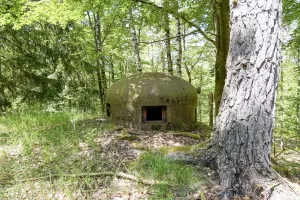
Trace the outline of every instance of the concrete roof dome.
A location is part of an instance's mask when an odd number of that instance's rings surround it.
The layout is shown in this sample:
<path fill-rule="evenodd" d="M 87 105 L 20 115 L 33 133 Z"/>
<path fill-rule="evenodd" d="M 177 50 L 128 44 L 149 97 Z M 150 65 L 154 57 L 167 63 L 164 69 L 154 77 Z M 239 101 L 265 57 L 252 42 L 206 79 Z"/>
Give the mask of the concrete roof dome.
<path fill-rule="evenodd" d="M 178 77 L 161 73 L 151 72 L 153 73 L 139 73 L 125 78 L 111 85 L 111 86 L 107 91 L 107 116 L 112 123 L 123 125 L 127 127 L 143 129 L 147 130 L 159 127 L 160 130 L 166 130 L 166 127 L 172 124 L 181 124 L 185 125 L 196 122 L 197 92 L 195 87 L 194 87 L 188 82 Z"/>
<path fill-rule="evenodd" d="M 164 73 L 152 72 L 148 72 L 146 73 L 138 73 L 123 79 L 115 83 L 108 89 L 107 94 L 107 102 L 114 103 L 123 103 L 127 102 L 136 103 L 143 102 L 143 104 L 148 104 L 150 105 L 164 102 L 170 104 L 188 104 L 196 101 L 197 97 L 197 93 L 195 87 L 188 82 L 178 77 L 170 75 Z"/>

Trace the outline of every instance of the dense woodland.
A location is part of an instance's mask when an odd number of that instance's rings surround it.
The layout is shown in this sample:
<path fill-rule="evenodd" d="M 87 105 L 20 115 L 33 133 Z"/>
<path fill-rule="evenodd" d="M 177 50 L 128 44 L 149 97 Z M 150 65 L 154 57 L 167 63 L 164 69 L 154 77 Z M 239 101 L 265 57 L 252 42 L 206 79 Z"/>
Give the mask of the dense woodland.
<path fill-rule="evenodd" d="M 201 126 L 212 127 L 217 121 L 227 117 L 225 100 L 220 110 L 220 105 L 224 87 L 231 82 L 226 82 L 226 61 L 228 71 L 230 63 L 234 64 L 234 60 L 226 60 L 227 56 L 239 56 L 233 52 L 234 43 L 242 45 L 248 39 L 232 40 L 234 35 L 230 28 L 238 29 L 232 15 L 246 3 L 241 0 L 136 0 L 100 0 L 96 1 L 82 0 L 13 0 L 5 0 L 0 2 L 0 108 L 1 116 L 0 129 L 8 124 L 17 126 L 21 121 L 30 122 L 26 117 L 14 121 L 21 113 L 32 112 L 54 114 L 59 112 L 80 113 L 80 120 L 85 118 L 81 116 L 105 117 L 106 90 L 115 82 L 134 73 L 153 72 L 162 72 L 181 77 L 194 85 L 199 90 L 198 99 L 197 118 Z M 274 92 L 276 103 L 276 120 L 273 131 L 275 139 L 268 138 L 274 144 L 271 151 L 274 155 L 286 147 L 286 143 L 300 138 L 300 30 L 299 26 L 300 4 L 298 0 L 277 1 L 279 8 L 269 11 L 280 12 L 280 3 L 283 3 L 282 25 L 280 21 L 281 14 L 273 21 L 279 20 L 279 25 L 272 27 L 272 32 L 281 29 L 281 55 L 277 55 L 281 66 L 273 69 L 280 71 L 278 83 L 274 81 L 273 90 L 267 94 Z M 250 2 L 246 11 L 252 13 L 262 7 Z M 8 177 L 0 175 L 0 189 Z M 46 163 L 54 162 L 49 154 Z M 8 173 L 6 168 L 1 168 L 0 173 Z M 247 188 L 237 193 L 248 194 Z M 80 169 L 91 173 L 96 169 Z M 224 191 L 232 186 L 232 183 L 222 188 Z M 18 125 L 17 131 L 23 130 L 24 126 Z M 26 151 L 35 151 L 31 145 Z M 74 114 L 67 114 L 61 118 L 67 118 Z M 5 144 L 7 140 L 2 139 L 0 144 Z M 222 199 L 230 199 L 225 194 Z M 242 49 L 246 56 L 248 50 Z M 245 30 L 250 27 L 245 23 Z M 299 146 L 294 148 L 299 152 Z M 35 172 L 40 176 L 45 174 Z M 45 125 L 43 131 L 49 126 Z M 32 137 L 27 135 L 27 140 Z M 234 94 L 228 93 L 228 97 Z M 248 67 L 247 63 L 242 66 Z M 218 133 L 218 122 L 216 130 Z M 295 173 L 300 177 L 299 172 Z M 56 118 L 53 123 L 57 123 Z"/>

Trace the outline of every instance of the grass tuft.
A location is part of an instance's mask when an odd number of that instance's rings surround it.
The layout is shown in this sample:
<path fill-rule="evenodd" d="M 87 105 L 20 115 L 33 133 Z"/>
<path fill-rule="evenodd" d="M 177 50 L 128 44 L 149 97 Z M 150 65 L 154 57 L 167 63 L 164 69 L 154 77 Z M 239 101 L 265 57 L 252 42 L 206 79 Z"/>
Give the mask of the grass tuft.
<path fill-rule="evenodd" d="M 193 167 L 186 165 L 181 162 L 175 161 L 169 159 L 161 153 L 149 152 L 142 154 L 138 161 L 133 164 L 132 168 L 140 177 L 149 178 L 156 180 L 162 181 L 168 183 L 167 185 L 157 185 L 153 186 L 154 194 L 150 197 L 153 199 L 171 199 L 179 197 L 187 197 L 188 193 L 194 190 L 197 183 L 199 183 L 200 176 Z"/>

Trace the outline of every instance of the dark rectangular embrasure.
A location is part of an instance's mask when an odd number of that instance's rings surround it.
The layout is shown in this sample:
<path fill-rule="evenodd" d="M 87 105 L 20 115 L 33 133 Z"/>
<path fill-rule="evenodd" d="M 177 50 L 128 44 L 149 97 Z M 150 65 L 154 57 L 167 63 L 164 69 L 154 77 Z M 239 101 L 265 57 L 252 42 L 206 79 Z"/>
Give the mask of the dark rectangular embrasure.
<path fill-rule="evenodd" d="M 144 106 L 142 107 L 143 113 L 143 123 L 150 122 L 166 122 L 166 106 Z"/>

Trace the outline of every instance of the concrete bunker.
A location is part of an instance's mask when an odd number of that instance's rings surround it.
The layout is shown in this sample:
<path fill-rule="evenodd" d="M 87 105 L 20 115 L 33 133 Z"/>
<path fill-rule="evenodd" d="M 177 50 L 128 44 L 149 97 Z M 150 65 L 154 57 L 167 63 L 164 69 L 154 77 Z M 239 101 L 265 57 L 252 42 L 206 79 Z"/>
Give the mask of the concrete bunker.
<path fill-rule="evenodd" d="M 111 86 L 107 91 L 107 117 L 110 122 L 132 128 L 147 130 L 166 130 L 168 125 L 177 124 L 184 126 L 189 126 L 196 122 L 197 90 L 190 83 L 178 77 L 156 72 L 150 72 L 148 73 L 138 73 L 123 79 L 111 85 Z"/>

